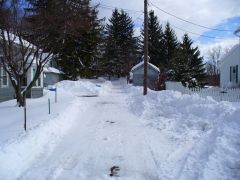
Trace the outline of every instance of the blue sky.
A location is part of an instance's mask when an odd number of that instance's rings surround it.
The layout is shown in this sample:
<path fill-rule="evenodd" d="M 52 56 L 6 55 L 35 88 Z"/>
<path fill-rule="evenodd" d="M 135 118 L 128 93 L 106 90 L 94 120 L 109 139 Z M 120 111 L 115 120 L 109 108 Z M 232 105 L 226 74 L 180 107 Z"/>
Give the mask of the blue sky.
<path fill-rule="evenodd" d="M 218 29 L 224 29 L 233 30 L 235 31 L 240 25 L 240 16 L 236 17 L 229 18 L 225 20 L 213 28 Z M 214 37 L 223 38 L 233 38 L 237 37 L 232 33 L 234 32 L 230 32 L 218 31 L 211 30 L 203 33 L 202 34 L 202 35 Z M 208 43 L 213 41 L 213 39 L 202 37 L 201 36 L 195 39 L 201 43 Z"/>

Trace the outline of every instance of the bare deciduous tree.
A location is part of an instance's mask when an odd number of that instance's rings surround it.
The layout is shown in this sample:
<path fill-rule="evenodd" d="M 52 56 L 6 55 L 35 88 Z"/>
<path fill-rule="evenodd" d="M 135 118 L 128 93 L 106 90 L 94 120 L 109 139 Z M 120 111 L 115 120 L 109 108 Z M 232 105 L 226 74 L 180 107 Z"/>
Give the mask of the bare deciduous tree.
<path fill-rule="evenodd" d="M 26 26 L 24 20 L 24 15 L 21 9 L 21 2 L 17 0 L 10 1 L 2 1 L 0 9 L 0 48 L 2 51 L 3 58 L 2 58 L 0 63 L 3 68 L 7 73 L 9 77 L 13 87 L 15 91 L 17 101 L 20 106 L 24 107 L 26 104 L 26 95 L 29 93 L 41 74 L 43 70 L 44 65 L 48 62 L 52 54 L 49 48 L 47 52 L 42 45 L 40 49 L 39 47 L 35 46 L 24 39 L 26 31 Z M 36 71 L 33 77 L 23 89 L 23 84 L 28 72 L 34 64 Z"/>
<path fill-rule="evenodd" d="M 208 61 L 209 72 L 207 72 L 211 75 L 218 75 L 219 73 L 219 66 L 220 60 L 222 53 L 223 50 L 221 46 L 217 46 L 208 51 L 208 56 L 209 62 Z"/>
<path fill-rule="evenodd" d="M 225 54 L 229 52 L 230 48 L 228 47 L 223 48 L 223 47 L 219 45 L 219 46 L 214 47 L 208 51 L 208 62 L 206 64 L 206 72 L 208 76 L 208 80 L 211 85 L 219 85 L 220 79 L 220 69 L 221 59 L 223 56 Z"/>

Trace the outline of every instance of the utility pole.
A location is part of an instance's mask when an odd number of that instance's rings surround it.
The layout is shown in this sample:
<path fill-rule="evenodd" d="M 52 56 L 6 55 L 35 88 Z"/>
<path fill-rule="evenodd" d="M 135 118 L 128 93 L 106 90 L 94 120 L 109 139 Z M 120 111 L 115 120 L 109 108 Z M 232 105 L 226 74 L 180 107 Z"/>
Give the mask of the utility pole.
<path fill-rule="evenodd" d="M 147 87 L 148 81 L 147 77 L 148 71 L 148 1 L 146 0 L 144 0 L 144 80 L 143 84 L 144 88 L 143 91 L 143 95 L 147 95 Z"/>

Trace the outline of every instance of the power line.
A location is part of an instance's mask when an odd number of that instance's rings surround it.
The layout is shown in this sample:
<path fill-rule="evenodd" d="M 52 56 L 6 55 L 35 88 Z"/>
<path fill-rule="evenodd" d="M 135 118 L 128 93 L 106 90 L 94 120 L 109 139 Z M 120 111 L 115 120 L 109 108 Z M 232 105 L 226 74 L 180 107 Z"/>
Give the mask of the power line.
<path fill-rule="evenodd" d="M 132 13 L 130 12 L 139 13 L 143 13 L 143 11 L 141 10 L 137 10 L 122 8 L 120 8 L 108 5 L 100 3 L 99 5 L 97 4 L 94 5 L 98 5 L 100 7 L 104 9 L 112 10 L 117 9 L 121 9 L 127 12 Z"/>
<path fill-rule="evenodd" d="M 180 30 L 194 35 L 198 35 L 199 36 L 208 38 L 213 39 L 218 39 L 225 40 L 226 38 L 215 37 L 206 35 L 204 35 L 190 31 L 188 31 L 179 27 L 178 27 L 174 25 L 172 25 L 173 27 Z"/>
<path fill-rule="evenodd" d="M 171 26 L 175 28 L 176 29 L 178 29 L 187 33 L 199 36 L 207 38 L 214 39 L 226 40 L 226 38 L 215 37 L 213 36 L 203 35 L 195 32 L 189 31 L 180 27 L 176 26 L 171 23 Z M 167 21 L 161 20 L 165 23 L 167 23 Z M 142 19 L 141 19 L 142 21 L 144 20 Z"/>
<path fill-rule="evenodd" d="M 229 31 L 233 32 L 231 30 L 227 30 L 217 29 L 211 28 L 194 23 L 183 19 L 165 11 L 161 9 L 152 3 L 150 1 L 150 4 L 161 11 L 166 13 L 176 18 L 181 20 L 192 24 L 200 27 L 212 30 L 219 31 Z M 214 37 L 214 36 L 203 35 L 195 32 L 189 31 L 185 29 L 179 27 L 172 24 L 171 24 L 173 27 L 182 31 L 195 35 L 207 38 L 214 39 L 218 39 L 222 40 L 227 38 Z M 134 23 L 137 19 L 143 20 L 142 21 L 144 20 L 140 18 L 143 14 L 144 12 L 139 10 L 125 9 L 121 8 L 122 10 L 130 12 L 141 12 L 141 13 L 138 17 L 133 20 Z M 113 10 L 118 7 L 115 7 L 103 4 L 100 4 L 99 7 L 106 9 Z M 164 21 L 165 23 L 167 22 L 165 21 Z"/>
<path fill-rule="evenodd" d="M 221 29 L 212 28 L 198 24 L 184 19 L 175 15 L 164 10 L 155 5 L 151 2 L 150 2 L 152 6 L 165 13 L 180 20 L 196 26 L 211 30 L 218 31 L 233 32 L 233 30 L 229 30 Z"/>
<path fill-rule="evenodd" d="M 143 12 L 132 21 L 134 22 L 138 20 L 138 19 L 141 20 L 143 19 L 139 18 L 144 14 Z"/>

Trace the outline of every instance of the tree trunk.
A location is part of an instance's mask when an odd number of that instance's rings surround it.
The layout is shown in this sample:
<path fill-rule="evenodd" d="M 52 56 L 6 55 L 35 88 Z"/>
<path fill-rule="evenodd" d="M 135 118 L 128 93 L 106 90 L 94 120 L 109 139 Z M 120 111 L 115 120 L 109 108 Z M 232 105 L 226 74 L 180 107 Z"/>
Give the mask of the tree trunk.
<path fill-rule="evenodd" d="M 20 107 L 24 107 L 25 106 L 26 96 L 27 93 L 25 92 L 22 93 L 21 90 L 21 88 L 14 89 L 16 90 L 16 99 L 19 106 Z"/>
<path fill-rule="evenodd" d="M 19 107 L 24 107 L 24 101 L 23 96 L 21 92 L 21 88 L 17 86 L 16 88 L 15 86 L 15 92 L 17 103 Z"/>
<path fill-rule="evenodd" d="M 25 103 L 25 101 L 23 95 L 19 94 L 16 94 L 17 104 L 18 102 L 19 107 L 24 107 Z"/>

